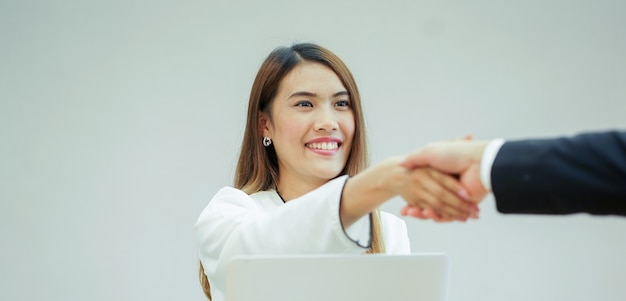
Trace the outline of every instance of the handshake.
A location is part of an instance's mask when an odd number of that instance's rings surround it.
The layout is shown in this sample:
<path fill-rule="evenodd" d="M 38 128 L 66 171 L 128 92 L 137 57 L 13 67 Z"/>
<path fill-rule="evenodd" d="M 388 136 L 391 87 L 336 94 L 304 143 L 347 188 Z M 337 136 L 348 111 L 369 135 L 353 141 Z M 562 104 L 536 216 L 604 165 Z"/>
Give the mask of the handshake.
<path fill-rule="evenodd" d="M 478 205 L 489 193 L 493 193 L 498 211 L 502 213 L 555 214 L 588 213 L 598 215 L 615 215 L 626 216 L 626 131 L 609 130 L 579 134 L 571 137 L 564 137 L 505 141 L 501 140 L 483 141 L 461 140 L 433 143 L 405 156 L 399 164 L 415 178 L 412 182 L 416 187 L 411 194 L 401 195 L 408 202 L 400 214 L 424 219 L 428 218 L 438 221 L 465 220 L 478 217 Z"/>
<path fill-rule="evenodd" d="M 485 198 L 490 191 L 489 174 L 490 162 L 493 158 L 494 153 L 502 144 L 500 140 L 486 141 L 457 140 L 451 141 L 432 143 L 416 151 L 409 154 L 404 158 L 400 160 L 400 165 L 412 172 L 420 170 L 422 175 L 418 180 L 421 184 L 421 190 L 418 197 L 404 197 L 407 204 L 401 211 L 402 216 L 410 216 L 422 219 L 431 219 L 438 222 L 465 221 L 469 218 L 477 219 L 479 210 L 477 204 Z M 483 157 L 489 144 L 491 151 L 486 154 L 493 154 L 490 159 L 483 161 Z M 481 168 L 483 168 L 482 173 L 487 176 L 481 176 Z"/>

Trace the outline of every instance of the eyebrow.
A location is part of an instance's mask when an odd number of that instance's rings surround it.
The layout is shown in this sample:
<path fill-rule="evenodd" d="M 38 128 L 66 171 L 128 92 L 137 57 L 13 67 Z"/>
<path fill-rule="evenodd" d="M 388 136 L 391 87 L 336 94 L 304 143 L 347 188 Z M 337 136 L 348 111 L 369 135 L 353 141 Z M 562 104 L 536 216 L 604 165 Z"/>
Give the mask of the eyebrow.
<path fill-rule="evenodd" d="M 317 94 L 310 92 L 303 91 L 299 91 L 291 94 L 289 97 L 290 98 L 301 96 L 313 97 L 317 97 Z M 348 96 L 350 95 L 349 92 L 344 90 L 345 91 L 340 91 L 333 94 L 332 97 L 343 96 Z"/>

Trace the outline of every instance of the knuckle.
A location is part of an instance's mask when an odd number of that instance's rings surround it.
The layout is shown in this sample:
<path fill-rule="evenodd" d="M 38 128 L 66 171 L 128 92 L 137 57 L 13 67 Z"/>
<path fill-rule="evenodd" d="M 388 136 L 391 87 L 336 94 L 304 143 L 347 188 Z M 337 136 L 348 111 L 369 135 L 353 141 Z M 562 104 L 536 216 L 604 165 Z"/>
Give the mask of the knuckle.
<path fill-rule="evenodd" d="M 448 197 L 448 195 L 446 191 L 442 189 L 437 189 L 434 193 L 435 198 L 441 202 Z"/>
<path fill-rule="evenodd" d="M 432 204 L 437 207 L 441 207 L 445 204 L 441 198 L 435 198 L 432 200 Z"/>

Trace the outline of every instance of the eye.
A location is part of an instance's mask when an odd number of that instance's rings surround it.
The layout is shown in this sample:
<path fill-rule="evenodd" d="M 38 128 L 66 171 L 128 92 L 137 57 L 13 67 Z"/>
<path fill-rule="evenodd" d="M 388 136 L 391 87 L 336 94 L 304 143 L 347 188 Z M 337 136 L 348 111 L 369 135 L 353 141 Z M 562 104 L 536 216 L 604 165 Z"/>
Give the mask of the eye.
<path fill-rule="evenodd" d="M 313 107 L 313 105 L 310 101 L 306 100 L 302 100 L 304 101 L 298 101 L 295 105 L 295 106 L 300 107 Z"/>
<path fill-rule="evenodd" d="M 335 103 L 336 108 L 337 107 L 350 107 L 350 102 L 347 100 L 340 100 Z"/>

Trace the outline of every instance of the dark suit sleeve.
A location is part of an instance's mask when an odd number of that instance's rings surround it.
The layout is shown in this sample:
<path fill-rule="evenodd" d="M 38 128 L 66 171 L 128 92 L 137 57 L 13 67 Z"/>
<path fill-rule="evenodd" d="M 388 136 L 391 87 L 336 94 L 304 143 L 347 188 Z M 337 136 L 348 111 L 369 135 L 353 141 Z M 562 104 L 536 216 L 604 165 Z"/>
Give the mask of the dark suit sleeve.
<path fill-rule="evenodd" d="M 493 164 L 491 172 L 492 188 L 498 210 L 503 213 L 562 214 L 583 212 L 602 215 L 609 214 L 626 215 L 626 131 L 608 131 L 606 132 L 586 133 L 575 136 L 552 139 L 537 139 L 506 142 L 499 151 Z"/>

